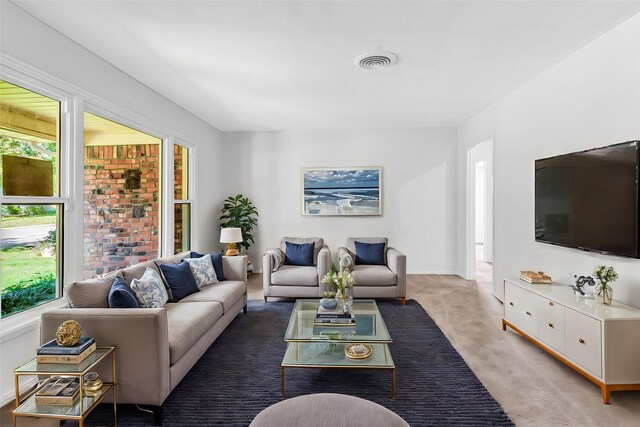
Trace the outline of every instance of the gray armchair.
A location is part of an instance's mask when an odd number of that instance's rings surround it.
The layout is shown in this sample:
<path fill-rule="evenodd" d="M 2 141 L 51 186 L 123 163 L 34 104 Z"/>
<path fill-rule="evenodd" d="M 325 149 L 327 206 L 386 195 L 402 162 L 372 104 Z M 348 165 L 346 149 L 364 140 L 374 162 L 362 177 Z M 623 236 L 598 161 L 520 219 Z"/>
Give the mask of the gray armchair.
<path fill-rule="evenodd" d="M 330 253 L 322 238 L 296 238 L 284 237 L 280 244 L 280 248 L 267 250 L 263 256 L 263 281 L 264 299 L 266 303 L 269 297 L 317 298 L 321 296 L 328 286 L 320 282 L 328 271 L 330 264 Z M 309 243 L 314 243 L 313 260 L 313 265 L 305 266 L 285 264 L 286 252 L 286 242 L 298 244 Z"/>
<path fill-rule="evenodd" d="M 406 256 L 396 249 L 388 246 L 388 238 L 348 238 L 347 247 L 340 247 L 338 251 L 340 268 L 349 268 L 355 281 L 352 291 L 354 298 L 401 298 L 403 306 L 406 300 Z M 358 264 L 355 242 L 370 244 L 374 243 L 384 243 L 383 255 L 384 259 L 384 265 Z"/>

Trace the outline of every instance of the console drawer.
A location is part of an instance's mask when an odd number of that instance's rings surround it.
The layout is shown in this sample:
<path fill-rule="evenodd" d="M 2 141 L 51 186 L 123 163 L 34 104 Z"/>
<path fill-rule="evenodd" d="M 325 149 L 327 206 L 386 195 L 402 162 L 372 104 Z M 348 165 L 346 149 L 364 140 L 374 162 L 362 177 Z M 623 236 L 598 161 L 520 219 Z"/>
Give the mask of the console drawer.
<path fill-rule="evenodd" d="M 574 362 L 598 377 L 602 377 L 602 351 L 601 322 L 596 319 L 568 308 L 565 308 L 565 355 Z"/>
<path fill-rule="evenodd" d="M 534 310 L 536 296 L 529 292 L 507 282 L 505 282 L 504 309 L 504 316 L 506 320 L 515 325 L 521 330 L 529 335 L 536 336 L 536 329 L 533 317 L 535 309 Z"/>
<path fill-rule="evenodd" d="M 537 338 L 547 345 L 560 353 L 565 353 L 565 307 L 561 305 L 542 297 L 536 298 L 536 322 Z"/>

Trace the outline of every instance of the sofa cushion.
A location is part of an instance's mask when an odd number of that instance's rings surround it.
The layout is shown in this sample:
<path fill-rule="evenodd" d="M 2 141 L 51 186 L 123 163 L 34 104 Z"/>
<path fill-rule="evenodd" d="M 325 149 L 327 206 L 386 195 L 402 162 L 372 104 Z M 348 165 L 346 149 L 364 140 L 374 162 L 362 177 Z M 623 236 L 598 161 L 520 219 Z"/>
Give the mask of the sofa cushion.
<path fill-rule="evenodd" d="M 384 257 L 385 243 L 366 243 L 358 241 L 355 241 L 356 256 L 355 261 L 355 265 L 385 265 Z"/>
<path fill-rule="evenodd" d="M 223 314 L 222 304 L 215 302 L 208 302 L 192 303 L 186 304 L 181 302 L 179 303 L 170 303 L 165 306 L 167 317 L 169 349 L 170 353 L 170 365 L 174 364 L 195 345 L 198 340 L 206 333 Z"/>
<path fill-rule="evenodd" d="M 219 282 L 218 281 L 212 262 L 211 257 L 207 256 L 206 257 L 186 259 L 184 260 L 188 265 L 192 273 L 198 288 Z"/>
<path fill-rule="evenodd" d="M 243 296 L 246 292 L 246 284 L 241 281 L 226 281 L 215 284 L 205 286 L 199 290 L 200 292 L 190 295 L 182 300 L 181 303 L 202 302 L 218 302 L 222 304 L 223 310 L 225 312 L 243 298 Z"/>
<path fill-rule="evenodd" d="M 190 257 L 190 252 L 186 251 L 175 255 L 159 258 L 158 259 L 144 262 L 133 265 L 122 270 L 123 277 L 130 286 L 133 278 L 140 279 L 148 267 L 160 274 L 159 265 L 164 264 L 176 264 L 181 263 L 182 259 Z"/>
<path fill-rule="evenodd" d="M 381 265 L 357 265 L 352 268 L 351 274 L 355 282 L 355 286 L 387 286 L 396 285 L 396 276 L 388 267 Z"/>
<path fill-rule="evenodd" d="M 314 243 L 299 243 L 285 242 L 286 247 L 284 264 L 288 265 L 307 266 L 314 266 L 314 258 L 313 260 L 314 250 Z"/>
<path fill-rule="evenodd" d="M 385 245 L 384 256 L 384 260 L 385 266 L 387 261 L 387 256 L 386 254 L 388 246 L 388 239 L 385 237 L 360 237 L 356 238 L 347 238 L 347 249 L 354 260 L 356 256 L 355 241 L 358 241 L 364 243 L 384 243 Z"/>
<path fill-rule="evenodd" d="M 133 280 L 142 278 L 148 268 L 153 270 L 160 275 L 160 271 L 159 269 L 153 260 L 133 265 L 122 270 L 122 274 L 126 282 L 131 286 Z"/>
<path fill-rule="evenodd" d="M 168 300 L 168 295 L 163 282 L 158 272 L 152 268 L 148 268 L 140 279 L 133 279 L 130 286 L 134 292 L 141 308 L 160 308 L 164 307 Z"/>
<path fill-rule="evenodd" d="M 313 264 L 317 266 L 318 260 L 318 255 L 320 251 L 324 245 L 324 240 L 321 238 L 308 238 L 288 237 L 284 237 L 281 241 L 280 245 L 280 249 L 284 252 L 286 252 L 286 242 L 296 243 L 300 244 L 301 243 L 314 243 L 314 247 Z"/>
<path fill-rule="evenodd" d="M 225 281 L 226 279 L 224 275 L 223 265 L 222 258 L 222 254 L 218 252 L 214 252 L 209 255 L 211 258 L 216 275 L 218 281 Z M 204 256 L 204 255 L 197 252 L 191 252 L 191 258 L 200 258 Z"/>
<path fill-rule="evenodd" d="M 305 267 L 299 266 L 284 265 L 271 274 L 271 282 L 273 285 L 296 286 L 318 286 L 318 269 L 314 266 Z"/>
<path fill-rule="evenodd" d="M 123 278 L 121 271 L 117 271 L 108 274 L 104 277 L 85 280 L 64 285 L 64 290 L 65 296 L 69 304 L 73 308 L 108 308 L 109 304 L 108 299 L 112 284 L 117 277 Z"/>
<path fill-rule="evenodd" d="M 108 303 L 110 308 L 139 308 L 139 304 L 134 292 L 124 280 L 122 277 L 116 277 L 111 287 L 108 297 Z"/>
<path fill-rule="evenodd" d="M 168 286 L 169 286 L 171 293 L 170 299 L 174 302 L 179 301 L 185 297 L 199 291 L 196 281 L 193 275 L 189 264 L 184 261 L 177 265 L 167 264 L 161 264 L 159 267 Z"/>

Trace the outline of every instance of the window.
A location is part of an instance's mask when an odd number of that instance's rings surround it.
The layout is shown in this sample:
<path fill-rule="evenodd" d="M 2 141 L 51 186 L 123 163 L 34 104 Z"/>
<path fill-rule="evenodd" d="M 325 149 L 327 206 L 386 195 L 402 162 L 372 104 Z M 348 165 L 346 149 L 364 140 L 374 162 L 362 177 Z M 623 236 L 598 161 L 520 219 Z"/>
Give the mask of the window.
<path fill-rule="evenodd" d="M 85 113 L 84 154 L 84 278 L 92 278 L 134 264 L 160 257 L 160 225 L 162 140 L 142 132 L 90 113 Z"/>
<path fill-rule="evenodd" d="M 174 144 L 174 253 L 190 250 L 191 242 L 191 232 L 190 228 L 191 220 L 191 204 L 189 192 L 189 157 L 190 149 L 184 146 L 178 144 Z"/>
<path fill-rule="evenodd" d="M 0 249 L 1 267 L 1 319 L 61 297 L 62 269 L 62 214 L 66 199 L 60 198 L 60 120 L 61 102 L 19 86 L 0 80 L 0 155 L 1 241 Z"/>

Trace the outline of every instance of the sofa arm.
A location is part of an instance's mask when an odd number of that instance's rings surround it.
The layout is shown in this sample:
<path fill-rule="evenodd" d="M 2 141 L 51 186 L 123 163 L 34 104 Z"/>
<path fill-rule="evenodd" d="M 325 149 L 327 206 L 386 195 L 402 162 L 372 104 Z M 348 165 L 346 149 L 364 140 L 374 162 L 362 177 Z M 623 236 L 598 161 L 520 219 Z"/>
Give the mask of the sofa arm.
<path fill-rule="evenodd" d="M 235 256 L 222 256 L 224 275 L 226 280 L 230 280 L 241 281 L 247 283 L 247 271 L 248 257 L 245 255 L 239 255 Z"/>
<path fill-rule="evenodd" d="M 406 256 L 396 249 L 391 247 L 389 247 L 387 251 L 387 263 L 390 270 L 396 274 L 397 280 L 396 284 L 397 290 L 397 297 L 406 297 Z"/>
<path fill-rule="evenodd" d="M 117 388 L 118 403 L 130 403 L 160 406 L 170 392 L 170 359 L 166 310 L 162 308 L 119 309 L 103 308 L 64 308 L 50 311 L 42 314 L 40 340 L 42 344 L 55 338 L 56 330 L 62 322 L 72 319 L 78 322 L 82 328 L 82 336 L 93 337 L 99 347 L 112 346 L 116 347 L 116 358 L 118 389 Z M 112 381 L 111 364 L 103 361 L 96 369 L 104 381 Z"/>
<path fill-rule="evenodd" d="M 322 296 L 323 292 L 328 291 L 328 285 L 322 282 L 323 277 L 328 273 L 330 266 L 331 260 L 330 251 L 327 245 L 324 245 L 320 251 L 318 255 L 317 269 L 318 269 L 319 296 Z"/>
<path fill-rule="evenodd" d="M 346 247 L 340 247 L 338 250 L 338 270 L 342 270 L 346 268 L 350 273 L 352 271 L 355 261 L 349 251 Z M 345 257 L 345 259 L 342 258 Z"/>
<path fill-rule="evenodd" d="M 268 253 L 264 253 L 263 256 L 262 264 L 263 286 L 263 290 L 265 301 L 268 296 L 270 296 L 271 277 L 273 266 L 273 261 L 272 256 Z"/>

